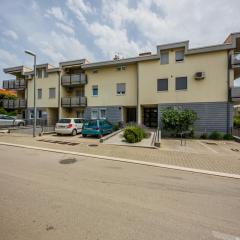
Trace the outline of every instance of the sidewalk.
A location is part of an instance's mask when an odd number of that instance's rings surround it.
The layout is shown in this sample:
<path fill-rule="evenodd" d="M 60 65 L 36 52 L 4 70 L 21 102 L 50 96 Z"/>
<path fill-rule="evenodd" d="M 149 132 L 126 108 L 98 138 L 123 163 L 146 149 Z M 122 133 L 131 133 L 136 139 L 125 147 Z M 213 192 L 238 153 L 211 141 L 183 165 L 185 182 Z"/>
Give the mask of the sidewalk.
<path fill-rule="evenodd" d="M 240 174 L 240 144 L 235 142 L 217 142 L 217 146 L 213 143 L 215 142 L 194 140 L 188 142 L 186 146 L 180 146 L 179 140 L 163 140 L 162 147 L 161 149 L 152 149 L 133 147 L 117 146 L 98 143 L 97 141 L 80 140 L 79 137 L 73 138 L 62 138 L 56 139 L 56 137 L 49 136 L 37 137 L 34 139 L 29 136 L 21 134 L 15 134 L 13 135 L 0 133 L 0 141 L 10 143 L 39 147 L 55 149 L 59 150 L 72 151 L 90 154 L 100 155 L 150 162 L 179 166 L 180 167 L 192 168 L 210 171 L 220 172 L 232 174 Z M 55 143 L 47 142 L 45 141 L 52 141 L 55 140 Z M 56 143 L 57 140 L 63 141 Z M 67 143 L 76 143 L 71 145 Z"/>

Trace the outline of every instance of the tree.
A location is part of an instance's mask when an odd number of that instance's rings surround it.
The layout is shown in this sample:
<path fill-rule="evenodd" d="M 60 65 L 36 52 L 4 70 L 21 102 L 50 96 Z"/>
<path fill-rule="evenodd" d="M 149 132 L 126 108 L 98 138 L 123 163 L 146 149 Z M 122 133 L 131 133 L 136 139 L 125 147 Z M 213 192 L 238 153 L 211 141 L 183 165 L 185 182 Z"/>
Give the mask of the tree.
<path fill-rule="evenodd" d="M 192 130 L 191 127 L 192 129 L 194 123 L 197 119 L 197 115 L 193 110 L 189 109 L 180 110 L 178 109 L 174 109 L 169 107 L 161 110 L 161 120 L 163 127 L 164 130 L 173 132 L 173 133 L 177 134 L 184 131 Z"/>
<path fill-rule="evenodd" d="M 4 106 L 2 104 L 2 103 L 4 99 L 14 99 L 12 100 L 16 99 L 16 94 L 15 92 L 3 89 L 0 89 L 0 107 Z"/>

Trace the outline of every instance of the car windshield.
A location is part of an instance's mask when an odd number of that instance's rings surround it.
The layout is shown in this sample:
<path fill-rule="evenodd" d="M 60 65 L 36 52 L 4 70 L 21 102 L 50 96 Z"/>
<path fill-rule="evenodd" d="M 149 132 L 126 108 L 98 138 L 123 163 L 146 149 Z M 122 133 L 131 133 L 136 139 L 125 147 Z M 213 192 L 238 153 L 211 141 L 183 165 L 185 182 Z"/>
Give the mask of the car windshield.
<path fill-rule="evenodd" d="M 71 121 L 71 119 L 61 119 L 57 122 L 60 123 L 70 123 Z"/>
<path fill-rule="evenodd" d="M 86 126 L 91 127 L 97 126 L 97 121 L 96 120 L 90 120 L 92 121 L 87 121 L 83 124 Z"/>

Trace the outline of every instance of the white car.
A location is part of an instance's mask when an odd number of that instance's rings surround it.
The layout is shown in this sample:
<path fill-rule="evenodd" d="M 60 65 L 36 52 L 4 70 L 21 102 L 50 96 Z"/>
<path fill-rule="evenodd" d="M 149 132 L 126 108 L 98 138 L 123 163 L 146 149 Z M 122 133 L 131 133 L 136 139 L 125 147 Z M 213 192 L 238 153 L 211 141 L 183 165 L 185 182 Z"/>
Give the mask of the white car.
<path fill-rule="evenodd" d="M 4 127 L 15 126 L 23 126 L 25 125 L 25 121 L 22 119 L 16 119 L 16 117 L 5 115 L 0 115 L 0 126 Z"/>
<path fill-rule="evenodd" d="M 55 128 L 55 132 L 59 135 L 65 135 L 70 134 L 74 136 L 78 134 L 79 133 L 81 133 L 84 121 L 83 119 L 79 118 L 61 118 L 56 124 Z"/>

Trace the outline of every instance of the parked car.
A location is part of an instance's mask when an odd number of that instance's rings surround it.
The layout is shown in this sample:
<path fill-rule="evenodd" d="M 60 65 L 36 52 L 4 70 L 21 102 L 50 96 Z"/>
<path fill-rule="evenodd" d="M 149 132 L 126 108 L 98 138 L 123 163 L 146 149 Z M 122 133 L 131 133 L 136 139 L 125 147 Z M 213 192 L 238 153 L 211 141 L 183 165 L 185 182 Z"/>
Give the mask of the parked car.
<path fill-rule="evenodd" d="M 82 136 L 85 137 L 88 135 L 94 135 L 100 137 L 103 135 L 110 133 L 113 131 L 113 125 L 106 120 L 96 119 L 97 120 L 93 120 L 85 121 L 83 127 L 82 132 Z"/>
<path fill-rule="evenodd" d="M 55 128 L 55 132 L 59 135 L 65 135 L 70 134 L 74 136 L 78 134 L 79 133 L 81 133 L 83 125 L 84 119 L 78 118 L 61 118 L 56 124 Z"/>
<path fill-rule="evenodd" d="M 23 126 L 25 125 L 25 121 L 22 119 L 17 119 L 16 117 L 5 115 L 0 115 L 0 126 L 3 126 L 1 127 L 6 126 L 6 127 L 9 126 L 7 127 L 12 126 Z"/>

